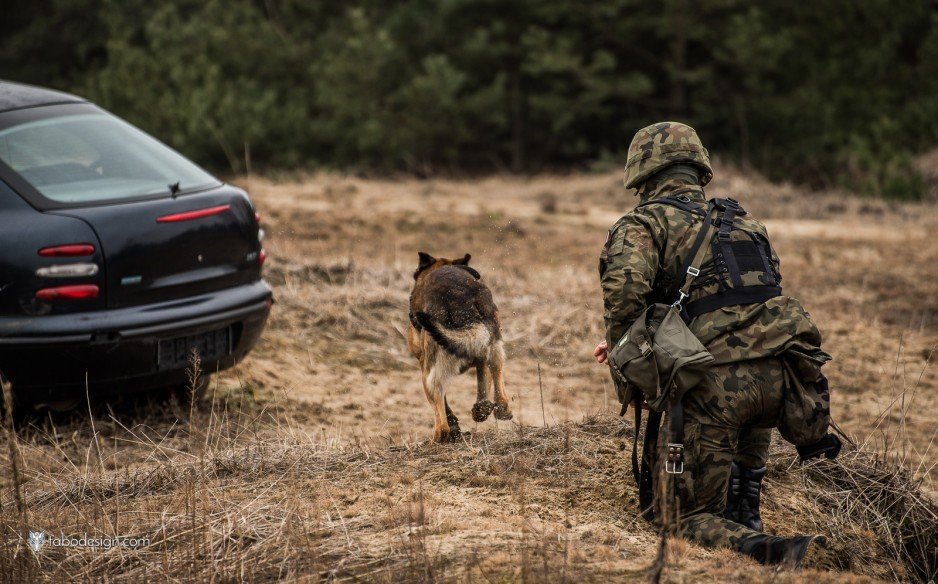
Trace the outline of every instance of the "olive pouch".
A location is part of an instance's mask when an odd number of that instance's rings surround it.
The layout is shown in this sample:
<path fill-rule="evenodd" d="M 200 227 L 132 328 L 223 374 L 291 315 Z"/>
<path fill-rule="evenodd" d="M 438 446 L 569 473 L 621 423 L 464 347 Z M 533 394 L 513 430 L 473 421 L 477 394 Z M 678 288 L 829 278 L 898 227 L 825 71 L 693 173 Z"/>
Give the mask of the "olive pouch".
<path fill-rule="evenodd" d="M 685 323 L 677 307 L 661 304 L 653 304 L 646 309 L 623 336 L 609 351 L 609 363 L 615 375 L 634 389 L 641 391 L 649 407 L 656 411 L 667 411 L 683 397 L 684 393 L 700 382 L 714 359 Z"/>

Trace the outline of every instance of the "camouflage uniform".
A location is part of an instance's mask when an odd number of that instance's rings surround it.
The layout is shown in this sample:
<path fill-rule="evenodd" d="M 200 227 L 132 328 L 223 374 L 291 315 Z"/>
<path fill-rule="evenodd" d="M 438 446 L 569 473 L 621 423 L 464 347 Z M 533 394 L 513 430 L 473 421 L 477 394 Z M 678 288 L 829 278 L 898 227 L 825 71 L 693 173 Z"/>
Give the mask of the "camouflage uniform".
<path fill-rule="evenodd" d="M 686 536 L 708 546 L 738 548 L 741 540 L 759 533 L 723 518 L 731 463 L 735 461 L 751 468 L 765 466 L 772 428 L 778 425 L 787 399 L 785 389 L 795 374 L 808 383 L 823 380 L 819 367 L 831 358 L 820 349 L 820 334 L 798 300 L 781 295 L 763 303 L 732 306 L 698 315 L 688 325 L 716 360 L 704 381 L 684 396 L 684 473 L 676 476 L 679 515 Z M 661 297 L 681 271 L 703 218 L 665 203 L 639 206 L 613 225 L 601 254 L 600 271 L 608 346 L 613 346 L 650 302 L 673 303 L 674 299 Z M 649 176 L 662 170 L 661 158 L 694 163 L 701 168 L 701 183 L 706 185 L 711 176 L 708 156 L 690 127 L 665 122 L 639 131 L 631 147 L 627 187 L 639 187 L 640 203 L 680 195 L 705 207 L 706 199 L 702 185 L 679 176 L 647 182 Z M 820 398 L 802 406 L 801 419 L 815 418 L 812 424 L 795 419 L 783 432 L 786 438 L 801 445 L 818 441 L 827 429 L 828 402 Z M 735 220 L 748 230 L 767 236 L 764 226 L 747 215 Z M 717 282 L 692 290 L 688 302 L 716 293 Z M 632 402 L 631 390 L 616 379 L 620 400 L 624 405 Z M 701 270 L 713 262 L 712 253 L 708 251 Z M 779 260 L 773 251 L 771 260 L 777 271 Z M 658 166 L 643 164 L 657 157 Z"/>
<path fill-rule="evenodd" d="M 770 358 L 712 367 L 702 384 L 686 394 L 684 399 L 685 415 L 684 432 L 685 462 L 684 473 L 675 476 L 681 526 L 686 536 L 706 546 L 737 548 L 743 539 L 759 533 L 723 518 L 731 465 L 734 461 L 750 468 L 759 468 L 765 465 L 771 438 L 771 430 L 779 416 L 783 391 L 783 369 L 778 359 Z"/>

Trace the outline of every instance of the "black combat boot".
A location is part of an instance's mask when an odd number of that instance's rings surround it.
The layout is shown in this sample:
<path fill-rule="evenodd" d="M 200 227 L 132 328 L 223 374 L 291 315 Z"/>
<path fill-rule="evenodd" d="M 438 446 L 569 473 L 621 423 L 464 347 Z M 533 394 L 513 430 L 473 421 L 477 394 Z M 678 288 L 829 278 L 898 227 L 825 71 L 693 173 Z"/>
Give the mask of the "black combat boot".
<path fill-rule="evenodd" d="M 767 471 L 766 467 L 751 469 L 733 462 L 731 466 L 731 472 L 726 509 L 724 513 L 725 518 L 760 532 L 764 529 L 759 510 L 762 481 Z"/>
<path fill-rule="evenodd" d="M 796 568 L 800 567 L 812 543 L 816 546 L 824 547 L 827 539 L 822 536 L 806 536 L 784 537 L 762 534 L 746 538 L 739 546 L 739 551 L 752 557 L 764 565 L 777 564 L 784 564 Z"/>

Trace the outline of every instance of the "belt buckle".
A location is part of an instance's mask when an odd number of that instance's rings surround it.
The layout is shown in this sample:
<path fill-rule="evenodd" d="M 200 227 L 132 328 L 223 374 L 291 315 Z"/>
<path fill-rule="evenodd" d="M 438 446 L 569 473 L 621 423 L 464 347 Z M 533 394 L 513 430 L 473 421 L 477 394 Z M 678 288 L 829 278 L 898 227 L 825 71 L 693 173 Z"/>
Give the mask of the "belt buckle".
<path fill-rule="evenodd" d="M 667 458 L 665 462 L 665 470 L 667 474 L 682 474 L 684 471 L 684 465 L 683 456 L 684 446 L 680 443 L 668 443 L 668 449 Z"/>

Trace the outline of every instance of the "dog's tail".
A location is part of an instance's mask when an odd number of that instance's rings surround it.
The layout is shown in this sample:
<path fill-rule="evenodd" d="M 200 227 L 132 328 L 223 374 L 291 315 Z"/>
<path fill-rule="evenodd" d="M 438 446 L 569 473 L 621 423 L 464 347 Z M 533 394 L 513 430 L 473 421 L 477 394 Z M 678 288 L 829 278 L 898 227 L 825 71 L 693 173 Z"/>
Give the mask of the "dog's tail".
<path fill-rule="evenodd" d="M 462 359 L 475 359 L 485 354 L 491 341 L 492 334 L 488 327 L 482 322 L 475 323 L 467 327 L 458 329 L 451 329 L 438 325 L 427 312 L 417 312 L 415 316 L 420 325 L 425 329 L 434 341 L 450 354 Z"/>

